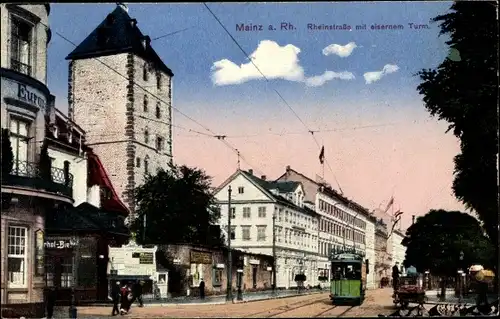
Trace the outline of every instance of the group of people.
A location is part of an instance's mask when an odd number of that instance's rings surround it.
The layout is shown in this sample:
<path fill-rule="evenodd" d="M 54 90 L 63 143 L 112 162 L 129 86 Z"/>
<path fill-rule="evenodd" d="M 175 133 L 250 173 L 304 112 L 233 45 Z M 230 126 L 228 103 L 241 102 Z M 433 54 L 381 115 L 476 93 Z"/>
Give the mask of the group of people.
<path fill-rule="evenodd" d="M 125 284 L 121 287 L 119 280 L 113 286 L 111 296 L 113 303 L 112 317 L 119 314 L 123 315 L 128 314 L 132 305 L 136 300 L 139 302 L 139 306 L 143 308 L 143 297 L 142 299 L 143 291 L 143 281 L 137 281 L 132 284 Z"/>

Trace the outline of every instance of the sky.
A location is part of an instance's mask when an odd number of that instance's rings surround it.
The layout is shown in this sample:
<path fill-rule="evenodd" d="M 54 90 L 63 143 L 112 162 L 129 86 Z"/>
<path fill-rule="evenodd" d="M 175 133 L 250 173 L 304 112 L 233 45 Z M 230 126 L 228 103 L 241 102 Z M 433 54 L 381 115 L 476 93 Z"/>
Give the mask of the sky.
<path fill-rule="evenodd" d="M 429 116 L 417 91 L 419 80 L 415 73 L 424 68 L 435 68 L 448 56 L 447 37 L 439 35 L 439 25 L 429 21 L 434 17 L 447 12 L 453 2 L 365 2 L 323 3 L 208 3 L 209 8 L 217 18 L 201 3 L 177 4 L 128 4 L 129 15 L 137 20 L 139 29 L 153 39 L 152 46 L 174 74 L 173 87 L 174 159 L 176 163 L 202 168 L 212 177 L 214 186 L 218 186 L 238 168 L 253 169 L 256 174 L 276 178 L 283 174 L 287 165 L 312 178 L 322 176 L 336 189 L 341 188 L 345 196 L 370 209 L 383 208 L 394 195 L 394 208 L 403 210 L 403 227 L 408 227 L 412 215 L 422 215 L 432 208 L 465 210 L 452 194 L 453 158 L 459 151 L 459 141 L 450 133 L 446 134 L 447 124 Z M 56 97 L 56 106 L 67 112 L 67 82 L 68 62 L 63 58 L 77 45 L 115 8 L 116 4 L 52 4 L 50 23 L 53 35 L 48 52 L 48 86 Z M 320 165 L 318 157 L 322 145 L 325 150 L 326 166 Z M 232 40 L 217 19 L 221 22 L 238 44 Z M 224 134 L 226 143 L 213 136 Z M 385 25 L 397 26 L 389 30 Z"/>

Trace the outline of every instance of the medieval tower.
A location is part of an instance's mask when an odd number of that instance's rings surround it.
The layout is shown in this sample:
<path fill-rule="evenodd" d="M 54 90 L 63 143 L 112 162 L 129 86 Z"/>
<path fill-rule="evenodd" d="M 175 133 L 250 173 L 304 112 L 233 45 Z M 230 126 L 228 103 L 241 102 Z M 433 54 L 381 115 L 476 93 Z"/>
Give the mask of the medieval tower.
<path fill-rule="evenodd" d="M 119 196 L 133 214 L 134 206 L 133 189 L 143 183 L 146 173 L 155 173 L 158 168 L 166 169 L 172 161 L 172 118 L 171 97 L 173 73 L 163 62 L 152 47 L 148 36 L 143 35 L 137 25 L 137 21 L 129 16 L 127 7 L 120 3 L 94 31 L 89 34 L 66 58 L 69 62 L 69 82 L 68 91 L 69 117 L 81 126 L 87 133 L 86 142 L 100 158 Z"/>

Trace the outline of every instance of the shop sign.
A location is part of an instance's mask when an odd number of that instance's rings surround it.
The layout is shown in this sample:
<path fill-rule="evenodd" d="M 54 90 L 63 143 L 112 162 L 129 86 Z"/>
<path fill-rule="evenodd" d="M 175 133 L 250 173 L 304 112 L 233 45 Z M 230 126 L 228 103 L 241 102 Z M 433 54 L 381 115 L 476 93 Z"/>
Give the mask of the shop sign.
<path fill-rule="evenodd" d="M 212 264 L 212 254 L 208 252 L 192 251 L 190 253 L 190 258 L 191 264 Z"/>
<path fill-rule="evenodd" d="M 38 107 L 44 109 L 46 108 L 46 101 L 39 95 L 33 91 L 24 84 L 20 83 L 18 83 L 18 92 L 17 97 L 21 100 Z"/>
<path fill-rule="evenodd" d="M 44 242 L 44 248 L 61 249 L 70 249 L 76 246 L 77 246 L 78 242 L 74 240 L 70 239 L 66 239 L 62 240 L 48 240 Z"/>
<path fill-rule="evenodd" d="M 44 259 L 44 232 L 40 229 L 35 232 L 35 245 L 36 245 L 35 249 L 36 273 L 38 276 L 42 276 L 44 273 L 44 268 L 45 264 Z"/>

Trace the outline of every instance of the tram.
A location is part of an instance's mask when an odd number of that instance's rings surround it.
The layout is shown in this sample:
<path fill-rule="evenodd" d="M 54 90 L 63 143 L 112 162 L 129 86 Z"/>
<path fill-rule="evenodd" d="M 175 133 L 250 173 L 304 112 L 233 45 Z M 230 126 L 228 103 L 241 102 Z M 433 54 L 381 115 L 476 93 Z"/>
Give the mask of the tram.
<path fill-rule="evenodd" d="M 330 300 L 331 298 L 333 305 L 339 305 L 352 304 L 361 305 L 364 300 L 366 288 L 367 272 L 367 266 L 364 261 L 364 256 L 356 251 L 349 251 L 346 250 L 337 252 L 333 251 L 330 257 L 331 269 Z"/>

